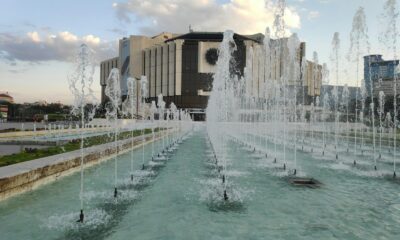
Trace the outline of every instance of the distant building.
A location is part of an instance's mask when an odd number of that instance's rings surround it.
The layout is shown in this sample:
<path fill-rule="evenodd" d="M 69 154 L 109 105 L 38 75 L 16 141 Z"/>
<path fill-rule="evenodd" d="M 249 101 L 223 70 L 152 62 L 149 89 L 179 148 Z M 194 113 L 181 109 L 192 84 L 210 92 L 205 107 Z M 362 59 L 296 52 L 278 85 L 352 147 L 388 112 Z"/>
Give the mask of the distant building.
<path fill-rule="evenodd" d="M 14 99 L 7 93 L 0 93 L 0 121 L 5 121 L 8 117 L 8 106 L 13 103 L 14 103 Z"/>
<path fill-rule="evenodd" d="M 168 107 L 172 101 L 179 108 L 189 110 L 194 118 L 200 120 L 205 118 L 205 111 L 212 86 L 213 75 L 216 70 L 216 64 L 218 57 L 218 48 L 223 39 L 223 32 L 191 32 L 182 35 L 165 32 L 152 37 L 133 35 L 128 38 L 124 38 L 119 41 L 119 56 L 102 62 L 100 66 L 101 70 L 100 83 L 102 87 L 102 103 L 107 101 L 104 91 L 106 86 L 106 80 L 113 65 L 118 67 L 121 75 L 121 91 L 123 96 L 127 94 L 127 77 L 133 77 L 139 80 L 142 75 L 147 77 L 149 84 L 149 97 L 147 101 L 156 101 L 159 94 L 163 95 Z M 267 80 L 264 67 L 265 56 L 262 52 L 264 34 L 246 35 L 235 34 L 234 38 L 237 48 L 234 57 L 236 61 L 236 71 L 239 76 L 243 76 L 247 62 L 251 61 L 252 81 L 247 83 L 246 91 L 249 95 L 260 98 Z M 308 73 L 302 85 L 306 88 L 307 97 L 319 96 L 322 77 L 320 73 L 317 77 Z M 285 63 L 283 59 L 278 63 L 272 66 L 269 79 L 280 79 L 276 76 L 282 76 Z M 301 43 L 298 59 L 299 66 L 305 56 L 305 43 Z M 306 72 L 312 72 L 315 66 L 310 62 Z M 255 51 L 251 60 L 250 58 L 250 47 Z M 270 41 L 281 41 L 286 43 L 287 39 Z M 317 69 L 321 70 L 322 66 L 318 65 Z M 138 83 L 138 94 L 140 87 Z M 281 54 L 273 53 L 277 56 Z"/>
<path fill-rule="evenodd" d="M 400 80 L 400 74 L 396 70 L 399 65 L 399 60 L 384 60 L 381 55 L 370 55 L 364 57 L 364 77 L 365 85 L 367 92 L 368 96 L 370 96 L 371 90 L 371 86 L 373 86 L 373 93 L 374 97 L 378 96 L 379 91 L 384 91 L 386 96 L 393 96 L 393 86 L 395 73 L 397 75 L 397 79 Z M 397 84 L 397 92 L 400 93 L 400 81 Z"/>

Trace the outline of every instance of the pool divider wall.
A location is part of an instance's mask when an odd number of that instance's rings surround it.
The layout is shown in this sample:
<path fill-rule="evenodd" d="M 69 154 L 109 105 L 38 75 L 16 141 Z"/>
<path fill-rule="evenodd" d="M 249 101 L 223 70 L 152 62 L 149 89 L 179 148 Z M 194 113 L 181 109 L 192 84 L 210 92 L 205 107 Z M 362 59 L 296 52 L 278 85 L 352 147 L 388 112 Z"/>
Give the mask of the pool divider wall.
<path fill-rule="evenodd" d="M 59 130 L 46 130 L 32 131 L 28 131 L 6 132 L 0 133 L 0 141 L 5 140 L 12 138 L 24 137 L 39 136 L 50 134 L 60 134 L 65 133 L 70 134 L 74 134 L 81 133 L 79 132 L 83 130 L 81 129 L 61 129 L 63 130 L 57 129 Z M 84 128 L 84 131 L 88 133 L 93 132 L 95 132 L 99 130 L 103 130 L 106 131 L 110 129 L 108 127 L 104 127 L 102 128 Z"/>
<path fill-rule="evenodd" d="M 43 160 L 48 160 L 60 158 L 65 158 L 61 161 L 57 161 L 53 164 L 42 166 L 22 172 L 17 170 L 15 173 L 10 176 L 0 176 L 0 201 L 4 200 L 10 197 L 33 190 L 42 185 L 58 180 L 75 172 L 80 170 L 80 155 L 71 153 L 79 153 L 80 149 L 74 151 L 42 158 L 29 161 L 27 161 L 32 163 L 36 161 L 39 165 Z M 84 158 L 85 168 L 87 168 L 105 161 L 113 157 L 113 154 L 116 152 L 112 143 L 108 143 L 106 144 L 98 145 L 84 149 L 86 152 Z M 119 142 L 120 146 L 119 155 L 123 154 L 133 149 L 141 147 L 143 143 L 140 135 L 134 138 L 134 146 L 132 149 L 131 139 L 120 140 Z M 146 140 L 144 144 L 152 143 L 152 133 L 146 135 Z M 16 164 L 3 167 L 3 168 L 14 167 L 19 164 L 26 164 L 26 162 Z M 155 141 L 161 138 L 161 133 L 155 133 L 156 135 Z"/>

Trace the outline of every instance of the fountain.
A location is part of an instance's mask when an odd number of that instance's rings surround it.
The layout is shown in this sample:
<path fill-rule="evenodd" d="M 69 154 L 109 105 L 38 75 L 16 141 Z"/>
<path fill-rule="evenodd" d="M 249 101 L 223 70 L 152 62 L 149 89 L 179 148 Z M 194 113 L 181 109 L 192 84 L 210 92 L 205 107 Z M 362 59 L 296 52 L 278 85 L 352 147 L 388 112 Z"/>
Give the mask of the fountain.
<path fill-rule="evenodd" d="M 114 147 L 115 151 L 114 158 L 115 165 L 114 166 L 114 198 L 117 198 L 118 194 L 117 186 L 118 178 L 118 156 L 119 152 L 118 139 L 119 132 L 118 117 L 118 113 L 120 112 L 121 96 L 120 80 L 119 69 L 115 68 L 111 70 L 111 71 L 109 76 L 107 80 L 107 85 L 105 91 L 105 95 L 109 98 L 109 102 L 106 105 L 106 118 L 113 130 L 114 140 Z"/>
<path fill-rule="evenodd" d="M 131 123 L 133 126 L 133 121 L 135 117 L 137 104 L 136 101 L 136 79 L 132 78 L 128 78 L 127 81 L 128 92 L 127 96 L 125 100 L 122 104 L 122 111 L 123 115 L 128 116 L 130 116 L 132 121 Z M 131 181 L 133 181 L 133 173 L 134 169 L 133 165 L 134 157 L 133 152 L 131 152 L 131 170 L 130 178 L 131 176 Z M 133 149 L 134 143 L 134 129 L 132 126 L 131 135 L 131 146 Z"/>
<path fill-rule="evenodd" d="M 80 118 L 80 123 L 83 128 L 86 119 L 89 121 L 93 119 L 96 107 L 96 103 L 97 101 L 92 88 L 94 70 L 95 64 L 94 66 L 91 51 L 86 44 L 82 44 L 80 47 L 78 56 L 75 63 L 74 70 L 68 77 L 69 88 L 74 98 L 73 106 L 71 112 L 71 114 L 76 116 Z M 79 196 L 80 200 L 80 213 L 78 222 L 84 223 L 83 197 L 84 189 L 84 138 L 83 131 L 80 131 L 80 192 Z M 85 112 L 85 108 L 88 103 L 92 103 L 93 108 L 89 112 Z M 49 125 L 49 130 L 51 130 L 51 125 Z"/>
<path fill-rule="evenodd" d="M 382 16 L 383 20 L 385 20 L 385 25 L 386 27 L 381 35 L 381 41 L 387 46 L 387 50 L 393 54 L 393 59 L 397 59 L 397 39 L 399 34 L 397 25 L 399 17 L 398 7 L 395 0 L 386 0 L 384 4 L 384 12 Z M 397 71 L 393 71 L 393 127 L 392 131 L 393 137 L 393 178 L 396 178 L 396 157 L 397 135 L 397 119 L 398 115 L 397 110 L 397 86 L 398 76 L 396 72 Z"/>
<path fill-rule="evenodd" d="M 140 101 L 142 119 L 143 121 L 146 119 L 145 106 L 145 100 L 148 96 L 148 82 L 146 76 L 142 76 L 140 80 L 141 90 L 141 103 Z M 143 127 L 142 134 L 143 138 L 142 149 L 142 170 L 146 169 L 145 168 L 145 163 L 144 165 L 145 157 L 144 151 L 145 141 L 145 130 Z M 154 142 L 154 139 L 153 140 Z"/>
<path fill-rule="evenodd" d="M 174 239 L 204 239 L 229 237 L 262 239 L 266 236 L 280 236 L 284 239 L 292 239 L 300 233 L 306 239 L 352 238 L 367 239 L 395 239 L 398 235 L 396 222 L 400 218 L 396 172 L 397 108 L 388 111 L 389 104 L 384 103 L 393 97 L 380 90 L 376 105 L 372 99 L 377 89 L 368 88 L 373 79 L 359 79 L 359 62 L 362 55 L 370 53 L 364 9 L 359 8 L 354 17 L 347 60 L 356 64 L 348 64 L 340 59 L 341 43 L 338 32 L 333 35 L 331 61 L 331 80 L 327 64 L 321 64 L 317 52 L 313 52 L 312 62 L 306 60 L 297 33 L 290 34 L 284 22 L 287 7 L 284 0 L 278 0 L 272 35 L 267 27 L 264 40 L 245 46 L 246 66 L 235 63 L 240 50 L 240 38 L 231 31 L 225 31 L 219 49 L 208 106 L 206 123 L 192 123 L 189 113 L 163 97 L 149 98 L 147 77 L 127 78 L 127 93 L 121 93 L 119 69 L 113 69 L 107 80 L 106 95 L 110 100 L 106 106 L 106 127 L 102 130 L 114 139 L 104 144 L 111 147 L 111 161 L 104 155 L 99 163 L 87 170 L 84 158 L 87 138 L 95 128 L 91 122 L 95 108 L 85 111 L 87 104 L 95 102 L 91 87 L 93 70 L 88 46 L 82 46 L 74 74 L 69 78 L 71 91 L 74 95 L 74 114 L 81 122 L 75 125 L 70 124 L 68 132 L 62 124 L 48 124 L 46 138 L 63 138 L 66 132 L 80 139 L 80 175 L 71 175 L 4 203 L 0 202 L 0 225 L 3 239 L 25 239 L 30 237 L 44 239 L 125 239 L 134 235 L 139 239 L 169 238 Z M 394 0 L 386 0 L 384 17 L 389 22 L 384 41 L 396 58 L 395 40 L 397 15 Z M 349 77 L 350 72 L 361 86 L 354 103 L 352 86 L 347 84 L 340 90 L 341 76 Z M 80 212 L 76 211 L 76 186 L 80 183 Z M 320 76 L 322 80 L 321 93 L 312 93 L 313 82 L 321 81 Z M 44 222 L 26 228 L 26 224 L 37 221 L 37 216 L 43 216 Z M 332 90 L 327 86 L 330 79 L 334 86 Z M 73 213 L 60 214 L 64 208 Z M 189 235 L 180 229 L 192 229 Z M 189 216 L 196 216 L 196 222 L 191 221 Z M 365 219 L 368 223 L 357 221 L 353 219 Z M 375 123 L 375 111 L 380 121 Z M 43 214 L 43 208 L 52 215 Z M 127 96 L 122 103 L 121 94 Z M 284 230 L 279 226 L 289 224 Z M 109 192 L 114 186 L 113 197 Z M 345 65 L 352 68 L 344 71 Z M 315 215 L 322 216 L 314 221 Z"/>
<path fill-rule="evenodd" d="M 339 82 L 339 60 L 340 62 L 339 55 L 340 41 L 338 32 L 335 32 L 332 41 L 332 45 L 333 53 L 332 51 L 331 62 L 332 60 L 334 67 L 335 65 L 335 73 L 336 83 L 334 87 L 333 98 L 334 96 L 335 110 L 335 146 L 334 144 L 335 150 L 335 154 L 337 160 L 338 158 L 338 132 L 339 124 L 338 126 L 339 120 L 339 111 L 338 107 L 339 103 L 339 92 L 338 88 Z M 354 163 L 355 165 L 355 161 L 354 159 Z"/>
<path fill-rule="evenodd" d="M 385 96 L 385 95 L 383 91 L 379 91 L 379 99 L 378 97 L 379 105 L 379 112 L 378 110 L 379 116 L 379 128 L 380 126 L 379 135 L 379 159 L 381 159 L 382 155 L 382 142 L 383 128 L 382 115 L 384 115 Z"/>

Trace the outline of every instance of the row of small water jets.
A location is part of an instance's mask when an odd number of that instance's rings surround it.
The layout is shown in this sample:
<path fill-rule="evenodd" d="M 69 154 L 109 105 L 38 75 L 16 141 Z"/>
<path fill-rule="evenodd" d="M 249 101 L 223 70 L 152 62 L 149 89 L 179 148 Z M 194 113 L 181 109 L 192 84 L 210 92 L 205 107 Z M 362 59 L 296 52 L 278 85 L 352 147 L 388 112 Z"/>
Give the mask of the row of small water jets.
<path fill-rule="evenodd" d="M 150 177 L 155 177 L 158 171 L 174 153 L 190 130 L 192 125 L 190 116 L 186 111 L 178 110 L 173 102 L 168 109 L 161 93 L 158 97 L 158 102 L 152 101 L 150 105 L 145 103 L 148 96 L 148 86 L 146 77 L 142 76 L 140 80 L 140 97 L 137 95 L 137 80 L 133 78 L 127 78 L 127 92 L 122 102 L 122 98 L 120 77 L 118 69 L 112 69 L 108 78 L 105 91 L 108 101 L 105 107 L 108 131 L 108 135 L 113 138 L 114 182 L 113 194 L 94 192 L 85 193 L 84 186 L 85 150 L 84 145 L 85 137 L 83 131 L 80 131 L 81 174 L 80 197 L 80 211 L 79 218 L 76 222 L 97 226 L 104 223 L 108 218 L 102 210 L 88 212 L 93 216 L 86 217 L 84 211 L 84 202 L 95 198 L 112 200 L 108 203 L 123 205 L 133 200 L 136 193 L 133 189 L 148 182 Z M 76 63 L 76 68 L 69 78 L 70 89 L 75 98 L 72 114 L 80 118 L 80 125 L 83 126 L 94 118 L 95 112 L 98 105 L 92 89 L 94 67 L 91 57 L 91 51 L 86 45 L 82 45 Z M 126 141 L 118 139 L 121 133 L 131 132 L 130 142 L 131 160 L 127 178 L 118 176 L 118 161 L 122 148 Z M 141 170 L 135 171 L 134 167 L 135 155 L 133 149 L 136 142 L 142 144 Z M 145 149 L 146 141 L 151 141 L 151 159 L 146 164 Z M 122 127 L 120 118 L 129 118 L 133 120 L 126 126 Z M 134 133 L 140 123 L 142 128 L 140 136 L 135 137 Z M 56 223 L 49 226 L 60 227 L 57 220 L 51 217 L 48 221 Z M 78 226 L 72 223 L 61 224 L 61 228 Z M 160 146 L 157 150 L 155 142 L 159 138 Z M 76 215 L 70 214 L 64 218 L 71 222 L 70 217 Z M 151 129 L 151 136 L 145 132 Z M 96 221 L 96 218 L 102 219 L 105 221 Z M 119 191 L 123 187 L 126 191 Z M 92 107 L 87 111 L 88 106 Z M 155 136 L 158 131 L 158 137 Z"/>
<path fill-rule="evenodd" d="M 334 34 L 332 42 L 332 53 L 331 57 L 334 86 L 331 91 L 325 86 L 331 81 L 327 64 L 318 65 L 318 54 L 314 53 L 311 68 L 305 58 L 299 58 L 301 47 L 297 34 L 292 34 L 289 38 L 285 38 L 286 33 L 284 17 L 286 5 L 284 0 L 279 0 L 273 29 L 275 40 L 271 40 L 270 31 L 267 27 L 262 47 L 250 48 L 243 77 L 236 68 L 234 55 L 237 50 L 233 32 L 228 30 L 224 33 L 224 37 L 219 49 L 219 55 L 211 93 L 207 110 L 207 130 L 214 153 L 215 160 L 226 170 L 227 148 L 228 141 L 233 139 L 254 151 L 263 152 L 266 158 L 270 156 L 274 164 L 281 163 L 283 171 L 292 176 L 298 175 L 297 152 L 306 148 L 312 153 L 320 151 L 319 159 L 331 158 L 340 164 L 351 158 L 351 164 L 357 166 L 362 163 L 372 167 L 377 175 L 389 173 L 385 171 L 378 172 L 378 163 L 391 162 L 393 168 L 392 177 L 396 179 L 397 111 L 397 75 L 395 70 L 393 84 L 394 94 L 393 98 L 394 108 L 392 112 L 385 112 L 385 95 L 381 91 L 377 100 L 379 106 L 375 106 L 373 100 L 367 108 L 367 97 L 374 97 L 372 79 L 362 80 L 361 89 L 356 92 L 354 120 L 349 119 L 351 98 L 349 88 L 345 85 L 341 94 L 338 86 L 341 72 L 355 72 L 358 87 L 360 58 L 371 53 L 364 9 L 360 6 L 353 19 L 353 26 L 350 38 L 351 45 L 347 58 L 350 66 L 355 68 L 344 71 L 341 67 L 339 33 Z M 384 7 L 384 13 L 382 19 L 387 21 L 387 27 L 380 42 L 388 47 L 388 51 L 393 53 L 396 60 L 398 30 L 396 26 L 398 19 L 396 1 L 386 0 Z M 305 90 L 314 86 L 306 84 L 307 78 L 316 84 L 322 76 L 321 94 L 316 93 L 311 99 L 311 104 L 306 106 L 307 100 Z M 258 71 L 262 72 L 259 82 L 257 93 L 254 93 L 253 65 L 258 65 Z M 366 90 L 366 80 L 371 83 L 370 92 Z M 288 159 L 289 150 L 293 152 L 291 156 L 293 160 Z M 226 180 L 222 175 L 222 184 L 226 186 Z M 376 126 L 377 115 L 380 125 Z M 272 145 L 272 154 L 268 151 Z M 230 198 L 224 194 L 224 200 Z M 364 160 L 371 158 L 369 162 Z"/>

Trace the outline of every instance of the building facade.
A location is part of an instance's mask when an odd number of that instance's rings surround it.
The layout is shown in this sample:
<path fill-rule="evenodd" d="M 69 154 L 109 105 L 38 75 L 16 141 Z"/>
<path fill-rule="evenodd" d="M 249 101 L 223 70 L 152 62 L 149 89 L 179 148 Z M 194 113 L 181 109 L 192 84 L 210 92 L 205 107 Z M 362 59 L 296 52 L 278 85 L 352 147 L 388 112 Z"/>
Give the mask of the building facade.
<path fill-rule="evenodd" d="M 12 96 L 11 96 L 7 93 L 0 93 L 0 121 L 6 121 L 8 117 L 8 113 L 9 109 L 8 106 L 13 103 L 14 103 L 14 100 Z"/>
<path fill-rule="evenodd" d="M 399 66 L 399 60 L 384 60 L 381 55 L 369 55 L 364 57 L 364 76 L 365 86 L 369 97 L 371 94 L 371 88 L 373 85 L 373 93 L 374 97 L 378 97 L 379 91 L 384 91 L 386 96 L 393 96 L 394 78 L 395 74 L 397 75 L 396 79 L 400 80 L 400 75 L 397 69 Z M 400 93 L 400 82 L 398 80 L 397 84 L 397 92 Z"/>
<path fill-rule="evenodd" d="M 122 38 L 119 43 L 119 56 L 101 63 L 101 70 L 102 102 L 107 101 L 104 92 L 106 80 L 111 69 L 109 66 L 115 65 L 119 68 L 121 76 L 121 87 L 122 95 L 127 95 L 127 77 L 133 77 L 139 80 L 142 75 L 148 78 L 149 96 L 146 102 L 156 101 L 158 95 L 162 94 L 168 106 L 173 101 L 178 108 L 186 109 L 194 114 L 195 119 L 200 120 L 205 119 L 204 111 L 207 106 L 209 96 L 212 86 L 213 75 L 216 70 L 216 64 L 218 57 L 218 48 L 223 39 L 223 32 L 191 32 L 181 35 L 170 33 L 162 33 L 153 37 L 131 35 L 129 38 Z M 246 67 L 251 69 L 251 81 L 246 82 L 246 93 L 252 96 L 261 98 L 266 84 L 265 54 L 262 54 L 264 34 L 242 35 L 234 33 L 234 40 L 238 49 L 234 52 L 235 70 L 238 76 L 243 76 Z M 302 84 L 306 89 L 307 96 L 316 96 L 320 94 L 322 75 L 305 74 L 308 76 Z M 278 62 L 271 67 L 269 79 L 280 79 L 276 76 L 282 76 L 285 63 L 280 58 Z M 298 62 L 300 66 L 305 56 L 305 43 L 302 43 L 298 56 Z M 313 72 L 316 66 L 321 71 L 321 66 L 310 63 L 306 72 Z M 287 39 L 273 41 L 282 41 L 286 44 Z M 278 57 L 281 53 L 273 53 Z M 137 89 L 141 88 L 138 83 Z M 138 89 L 138 97 L 140 92 Z"/>

